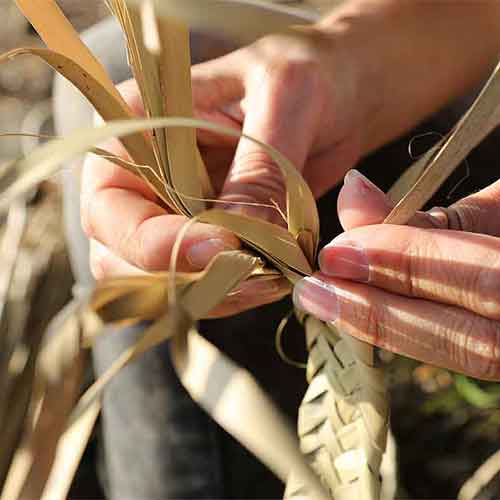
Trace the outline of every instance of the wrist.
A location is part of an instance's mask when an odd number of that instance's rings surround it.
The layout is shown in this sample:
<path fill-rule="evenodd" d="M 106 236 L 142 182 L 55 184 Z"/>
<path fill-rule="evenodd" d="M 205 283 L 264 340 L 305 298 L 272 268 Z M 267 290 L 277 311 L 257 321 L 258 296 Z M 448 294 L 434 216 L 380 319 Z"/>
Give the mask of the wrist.
<path fill-rule="evenodd" d="M 366 21 L 366 12 L 361 7 L 361 2 L 353 2 L 350 9 L 339 9 L 330 16 L 323 19 L 315 27 L 327 41 L 329 48 L 329 55 L 326 59 L 326 64 L 334 87 L 333 92 L 338 104 L 336 109 L 345 109 L 350 106 L 350 114 L 351 126 L 359 144 L 359 156 L 363 156 L 373 149 L 373 124 L 384 105 L 384 83 L 387 77 L 382 68 L 376 49 L 371 48 L 368 36 L 371 30 L 368 26 L 362 26 Z"/>
<path fill-rule="evenodd" d="M 497 34 L 500 27 L 500 3 L 495 0 L 480 2 L 431 2 L 388 0 L 351 0 L 335 10 L 317 24 L 317 28 L 333 41 L 339 62 L 336 71 L 346 68 L 352 73 L 356 96 L 356 105 L 360 107 L 360 128 L 362 154 L 366 154 L 408 130 L 424 119 L 481 82 L 496 63 L 500 54 L 500 40 Z"/>

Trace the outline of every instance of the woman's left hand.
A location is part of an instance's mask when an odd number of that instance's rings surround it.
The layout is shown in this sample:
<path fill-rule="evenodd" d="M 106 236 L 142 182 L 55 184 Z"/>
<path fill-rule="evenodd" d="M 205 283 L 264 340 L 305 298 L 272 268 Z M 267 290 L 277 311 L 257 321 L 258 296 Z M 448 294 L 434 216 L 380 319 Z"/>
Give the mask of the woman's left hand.
<path fill-rule="evenodd" d="M 408 226 L 386 225 L 380 224 L 392 208 L 383 192 L 357 171 L 349 171 L 338 201 L 339 216 L 346 232 L 338 236 L 322 250 L 319 260 L 321 272 L 298 283 L 294 291 L 294 300 L 297 307 L 310 313 L 325 321 L 335 321 L 341 330 L 357 338 L 391 351 L 482 379 L 500 380 L 500 181 L 446 209 L 436 208 L 425 213 L 419 212 Z"/>

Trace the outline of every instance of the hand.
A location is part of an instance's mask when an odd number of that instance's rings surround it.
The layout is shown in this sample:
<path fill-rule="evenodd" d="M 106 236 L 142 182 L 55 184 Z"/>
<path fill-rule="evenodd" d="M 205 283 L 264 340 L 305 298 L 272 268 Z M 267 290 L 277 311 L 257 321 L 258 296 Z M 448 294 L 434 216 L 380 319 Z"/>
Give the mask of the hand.
<path fill-rule="evenodd" d="M 348 334 L 391 351 L 482 379 L 500 380 L 500 218 L 500 181 L 446 209 L 435 208 L 425 213 L 418 213 L 408 226 L 379 225 L 392 208 L 384 194 L 356 170 L 347 174 L 338 202 L 339 215 L 345 231 L 322 250 L 319 258 L 321 273 L 298 283 L 294 292 L 295 305 L 326 321 L 333 321 Z"/>
<path fill-rule="evenodd" d="M 291 37 L 271 36 L 221 58 L 192 68 L 193 101 L 196 116 L 236 129 L 272 145 L 289 158 L 305 175 L 316 194 L 320 195 L 338 181 L 358 158 L 357 117 L 360 107 L 356 105 L 354 76 L 347 65 L 332 79 L 331 68 L 341 62 L 340 53 L 332 49 L 328 40 L 314 31 L 310 36 Z M 97 279 L 119 275 L 168 269 L 172 246 L 180 229 L 185 222 L 185 217 L 169 213 L 159 205 L 155 195 L 143 181 L 121 168 L 101 158 L 90 156 L 84 166 L 82 182 L 82 221 L 85 232 L 91 240 L 91 267 Z M 201 131 L 198 138 L 201 151 L 220 199 L 227 203 L 235 201 L 269 203 L 273 200 L 284 206 L 284 191 L 280 171 L 259 148 L 247 141 L 237 141 Z M 184 272 L 202 270 L 217 252 L 240 248 L 239 240 L 226 230 L 203 224 L 195 224 L 183 241 L 177 267 Z M 230 314 L 280 299 L 291 290 L 284 280 L 259 284 L 259 290 L 248 286 L 233 296 L 218 314 Z M 135 81 L 127 81 L 119 88 L 136 115 L 143 115 L 144 111 Z M 229 205 L 229 209 L 242 211 L 279 223 L 283 222 L 276 211 L 267 208 Z M 105 148 L 126 158 L 127 154 L 119 141 L 113 141 Z"/>

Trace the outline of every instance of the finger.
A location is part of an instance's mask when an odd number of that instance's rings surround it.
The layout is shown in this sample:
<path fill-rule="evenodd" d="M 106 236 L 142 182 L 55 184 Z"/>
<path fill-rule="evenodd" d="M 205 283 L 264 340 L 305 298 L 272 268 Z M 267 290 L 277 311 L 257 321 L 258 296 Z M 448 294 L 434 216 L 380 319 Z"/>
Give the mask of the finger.
<path fill-rule="evenodd" d="M 374 184 L 357 170 L 353 169 L 348 171 L 344 178 L 344 184 L 339 194 L 337 202 L 337 208 L 340 221 L 345 231 L 357 227 L 381 223 L 392 209 L 392 205 L 384 193 Z"/>
<path fill-rule="evenodd" d="M 500 324 L 465 310 L 450 306 L 445 306 L 421 299 L 411 299 L 361 284 L 329 278 L 322 275 L 301 280 L 296 286 L 294 292 L 294 301 L 297 307 L 310 313 L 327 322 L 334 321 L 342 331 L 357 338 L 385 349 L 429 363 L 479 378 L 491 380 L 500 380 Z"/>
<path fill-rule="evenodd" d="M 149 187 L 142 179 L 102 158 L 91 156 L 86 160 L 83 171 L 81 205 L 82 225 L 88 237 L 96 240 L 109 247 L 112 254 L 133 266 L 147 270 L 159 270 L 168 269 L 171 252 L 179 230 L 186 222 L 185 217 L 168 215 L 166 211 L 156 203 L 156 197 Z M 177 267 L 182 271 L 199 270 L 204 268 L 214 255 L 220 251 L 239 248 L 239 242 L 230 232 L 205 225 L 197 224 L 191 228 L 182 243 Z M 112 141 L 107 148 L 113 153 L 128 159 L 127 153 L 119 141 Z M 108 258 L 102 266 L 109 272 L 118 272 L 124 268 Z M 134 82 L 128 82 L 130 94 L 135 97 Z"/>
<path fill-rule="evenodd" d="M 357 227 L 382 223 L 394 206 L 385 193 L 381 190 L 366 177 L 357 170 L 353 169 L 347 172 L 344 179 L 344 185 L 340 191 L 337 203 L 337 207 L 340 221 L 343 227 L 346 231 Z M 430 214 L 422 212 L 418 212 L 407 224 L 419 227 L 437 227 L 439 224 Z"/>
<path fill-rule="evenodd" d="M 236 290 L 228 295 L 224 302 L 210 313 L 206 318 L 217 318 L 230 316 L 258 307 L 278 301 L 291 293 L 291 287 L 288 280 L 281 278 L 272 280 L 245 282 Z M 109 249 L 95 240 L 90 240 L 90 260 L 92 272 L 96 280 L 122 276 L 146 275 L 146 272 L 130 264 L 109 251 Z"/>
<path fill-rule="evenodd" d="M 277 69 L 274 74 L 268 70 L 249 73 L 246 78 L 246 87 L 247 93 L 244 101 L 245 117 L 243 132 L 254 138 L 271 145 L 287 157 L 301 171 L 309 153 L 321 113 L 318 103 L 321 101 L 308 99 L 315 90 L 313 78 L 309 83 L 293 68 Z M 233 163 L 229 171 L 223 190 L 221 199 L 227 200 L 269 204 L 274 200 L 284 208 L 285 200 L 285 188 L 280 169 L 258 145 L 242 138 L 238 145 Z M 240 210 L 254 216 L 261 217 L 274 222 L 281 222 L 280 216 L 273 210 L 257 207 L 242 207 Z"/>
<path fill-rule="evenodd" d="M 500 218 L 496 217 L 500 210 L 500 180 L 480 191 L 460 200 L 447 208 L 436 207 L 426 212 L 417 212 L 408 224 L 418 227 L 429 228 L 449 229 L 500 236 Z M 358 171 L 350 170 L 345 176 L 344 185 L 339 195 L 338 202 L 338 212 L 342 226 L 346 230 L 365 225 L 381 223 L 392 209 L 393 205 L 382 191 Z"/>
<path fill-rule="evenodd" d="M 117 187 L 134 191 L 140 194 L 144 197 L 152 201 L 156 201 L 157 197 L 147 183 L 138 176 L 103 157 L 91 154 L 86 157 L 83 165 L 81 194 L 84 202 L 96 192 L 103 189 Z M 112 139 L 102 146 L 103 149 L 127 161 L 132 161 L 123 145 L 117 139 Z"/>
<path fill-rule="evenodd" d="M 109 189 L 120 189 L 129 191 L 144 200 L 149 202 L 152 206 L 148 205 L 152 211 L 153 206 L 157 208 L 155 213 L 164 213 L 164 211 L 158 212 L 157 198 L 147 183 L 137 176 L 102 157 L 92 155 L 88 155 L 85 160 L 82 171 L 80 204 L 81 224 L 87 237 L 93 238 L 105 230 L 99 220 L 95 219 L 101 215 L 95 213 L 95 199 L 98 194 Z M 102 146 L 104 149 L 125 159 L 131 159 L 122 144 L 118 140 L 113 140 Z M 110 212 L 117 210 L 113 205 L 107 208 Z M 114 228 L 107 228 L 106 232 L 114 232 Z"/>
<path fill-rule="evenodd" d="M 114 254 L 106 247 L 94 239 L 90 239 L 90 268 L 93 275 L 96 280 L 101 280 L 107 278 L 122 276 L 144 275 L 148 273 L 130 264 Z"/>
<path fill-rule="evenodd" d="M 245 90 L 243 82 L 243 77 L 253 62 L 249 59 L 251 55 L 249 51 L 244 48 L 232 52 L 224 56 L 194 65 L 191 70 L 192 76 L 193 96 L 194 106 L 200 109 L 214 109 L 228 102 L 232 102 L 241 100 L 245 94 Z"/>
<path fill-rule="evenodd" d="M 237 67 L 224 65 L 221 57 L 220 59 L 192 66 L 192 89 L 194 113 L 196 118 L 203 119 L 231 128 L 237 131 L 241 131 L 242 113 L 239 109 L 239 103 L 244 94 L 244 89 L 242 84 L 241 73 Z M 141 95 L 135 79 L 130 79 L 119 84 L 117 88 L 131 109 L 132 113 L 139 117 L 145 117 L 145 112 Z M 197 129 L 198 139 L 203 145 L 229 145 L 234 146 L 237 142 L 236 138 Z"/>
<path fill-rule="evenodd" d="M 138 176 L 102 157 L 90 154 L 85 159 L 82 172 L 81 193 L 82 219 L 85 226 L 86 212 L 86 204 L 96 192 L 102 189 L 112 187 L 118 187 L 135 191 L 151 201 L 156 201 L 157 197 L 147 183 Z M 141 116 L 145 115 L 138 88 L 134 79 L 120 83 L 117 88 L 131 108 L 133 113 Z M 105 150 L 128 161 L 133 161 L 122 143 L 117 139 L 111 139 L 100 147 Z M 103 122 L 99 115 L 95 115 L 96 123 Z"/>
<path fill-rule="evenodd" d="M 406 226 L 378 225 L 359 227 L 340 235 L 322 250 L 319 259 L 321 271 L 326 275 L 363 282 L 393 292 L 410 297 L 423 298 L 462 307 L 489 318 L 500 320 L 500 240 L 491 236 L 447 230 L 425 229 Z"/>
<path fill-rule="evenodd" d="M 183 216 L 167 214 L 165 210 L 136 192 L 120 188 L 107 188 L 96 192 L 87 203 L 86 222 L 86 232 L 89 237 L 97 240 L 109 248 L 113 253 L 134 266 L 149 271 L 168 269 L 172 250 L 181 229 L 188 220 Z M 221 251 L 237 249 L 240 245 L 238 239 L 231 233 L 221 228 L 206 224 L 194 223 L 185 235 L 182 241 L 177 262 L 177 268 L 182 271 L 191 271 L 203 269 L 214 256 Z"/>
<path fill-rule="evenodd" d="M 437 227 L 491 235 L 500 237 L 500 217 L 497 216 L 500 212 L 500 179 L 486 188 L 480 191 L 460 200 L 448 208 L 434 208 L 429 211 L 434 223 Z"/>
<path fill-rule="evenodd" d="M 242 114 L 240 106 L 240 101 L 244 94 L 244 90 L 239 73 L 236 73 L 235 68 L 226 67 L 217 60 L 212 62 L 200 64 L 192 67 L 192 89 L 194 114 L 196 118 L 207 120 L 232 129 L 241 132 Z M 135 79 L 131 79 L 118 84 L 117 88 L 131 109 L 132 113 L 139 117 L 145 117 L 145 112 L 141 95 Z M 201 130 L 197 130 L 199 142 L 206 146 L 235 146 L 238 141 L 234 137 Z"/>
<path fill-rule="evenodd" d="M 278 301 L 290 294 L 291 290 L 290 283 L 285 278 L 271 280 L 254 282 L 246 282 L 237 290 L 231 293 L 222 304 L 209 313 L 208 318 L 217 318 L 231 316 L 258 307 Z M 90 240 L 90 256 L 91 270 L 96 280 L 122 276 L 146 275 L 146 272 L 130 264 L 109 251 L 109 249 L 95 240 Z"/>
<path fill-rule="evenodd" d="M 244 65 L 242 64 L 247 58 L 241 50 L 222 57 L 196 65 L 192 67 L 192 84 L 193 104 L 195 116 L 240 132 L 243 120 L 243 112 L 241 108 L 241 102 L 245 93 L 243 82 Z M 203 130 L 197 130 L 198 141 L 205 146 L 230 146 L 234 148 L 238 142 L 236 138 Z"/>

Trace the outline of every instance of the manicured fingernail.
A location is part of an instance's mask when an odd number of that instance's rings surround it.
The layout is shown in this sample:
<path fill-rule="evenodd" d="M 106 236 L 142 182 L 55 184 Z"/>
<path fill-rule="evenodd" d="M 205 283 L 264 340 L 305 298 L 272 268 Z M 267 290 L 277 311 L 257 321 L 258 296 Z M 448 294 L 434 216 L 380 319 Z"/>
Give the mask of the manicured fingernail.
<path fill-rule="evenodd" d="M 333 285 L 322 281 L 314 277 L 307 277 L 296 283 L 293 294 L 293 300 L 296 307 L 311 314 L 316 317 L 324 321 L 333 321 L 337 319 L 339 315 L 339 302 Z"/>
<path fill-rule="evenodd" d="M 362 173 L 355 169 L 350 169 L 346 174 L 344 178 L 344 185 L 348 185 L 357 191 L 360 195 L 364 195 L 374 193 L 383 195 L 385 199 L 386 197 L 385 193 L 366 177 Z"/>
<path fill-rule="evenodd" d="M 186 252 L 186 258 L 189 264 L 196 269 L 204 269 L 212 259 L 214 256 L 223 251 L 228 251 L 236 249 L 222 239 L 214 238 L 213 239 L 203 240 L 196 243 L 189 247 Z"/>
<path fill-rule="evenodd" d="M 356 246 L 343 244 L 337 244 L 333 243 L 328 245 L 320 252 L 319 259 L 320 268 L 323 273 L 330 276 L 362 282 L 369 282 L 369 261 L 365 249 Z"/>

